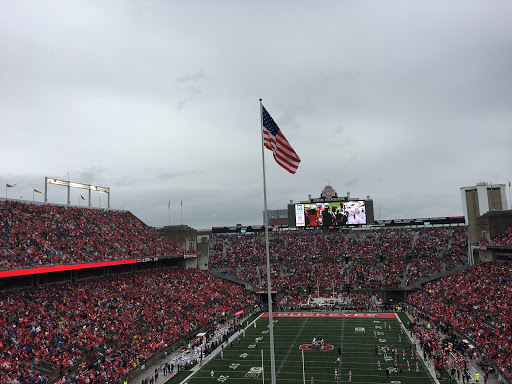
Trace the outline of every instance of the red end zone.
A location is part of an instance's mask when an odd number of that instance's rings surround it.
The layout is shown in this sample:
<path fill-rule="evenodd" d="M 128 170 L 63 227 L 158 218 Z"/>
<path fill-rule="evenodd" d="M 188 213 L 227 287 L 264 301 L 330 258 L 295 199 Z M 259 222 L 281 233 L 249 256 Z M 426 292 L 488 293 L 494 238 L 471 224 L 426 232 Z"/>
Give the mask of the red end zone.
<path fill-rule="evenodd" d="M 329 318 L 334 318 L 338 317 L 347 318 L 396 318 L 395 313 L 338 313 L 334 312 L 330 313 L 303 312 L 302 312 L 277 312 L 273 313 L 273 317 L 295 318 L 296 317 L 300 318 L 305 317 L 309 317 L 322 318 L 320 317 Z M 268 317 L 269 313 L 265 313 L 260 316 L 263 317 Z"/>

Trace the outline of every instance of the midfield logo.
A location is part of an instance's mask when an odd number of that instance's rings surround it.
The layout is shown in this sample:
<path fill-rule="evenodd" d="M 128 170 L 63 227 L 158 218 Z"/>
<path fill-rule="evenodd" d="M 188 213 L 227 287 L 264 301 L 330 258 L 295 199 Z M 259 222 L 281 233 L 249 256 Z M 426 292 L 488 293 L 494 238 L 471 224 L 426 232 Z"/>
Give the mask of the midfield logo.
<path fill-rule="evenodd" d="M 325 344 L 325 347 L 322 349 L 314 347 L 312 344 L 303 344 L 298 347 L 302 350 L 309 351 L 329 351 L 334 349 L 334 346 L 329 344 Z"/>

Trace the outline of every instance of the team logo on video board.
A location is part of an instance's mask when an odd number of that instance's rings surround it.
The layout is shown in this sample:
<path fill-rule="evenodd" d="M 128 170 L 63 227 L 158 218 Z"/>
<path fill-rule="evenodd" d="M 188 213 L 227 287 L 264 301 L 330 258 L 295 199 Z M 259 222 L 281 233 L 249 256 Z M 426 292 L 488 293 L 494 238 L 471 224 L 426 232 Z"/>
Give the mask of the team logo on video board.
<path fill-rule="evenodd" d="M 321 193 L 321 197 L 328 198 L 334 197 L 336 193 L 333 187 L 329 185 L 326 185 L 322 191 Z"/>

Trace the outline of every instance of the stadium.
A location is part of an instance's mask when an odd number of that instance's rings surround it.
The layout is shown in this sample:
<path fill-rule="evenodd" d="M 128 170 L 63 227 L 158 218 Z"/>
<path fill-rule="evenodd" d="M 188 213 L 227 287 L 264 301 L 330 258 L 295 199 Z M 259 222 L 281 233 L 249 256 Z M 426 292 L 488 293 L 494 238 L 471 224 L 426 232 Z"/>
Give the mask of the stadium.
<path fill-rule="evenodd" d="M 512 4 L 510 0 L 281 1 L 55 0 L 0 1 L 0 384 L 475 384 L 512 384 L 512 151 Z"/>
<path fill-rule="evenodd" d="M 150 228 L 128 211 L 1 199 L 0 203 L 1 351 L 0 383 L 135 383 L 270 382 L 270 341 L 264 226 L 213 227 L 201 251 L 174 242 L 167 229 Z M 269 225 L 270 275 L 277 382 L 374 382 L 399 382 L 430 383 L 445 380 L 474 381 L 477 374 L 485 381 L 511 382 L 511 285 L 512 269 L 507 254 L 512 254 L 512 226 L 477 247 L 482 250 L 475 263 L 468 255 L 468 227 L 462 217 L 375 221 L 371 201 L 324 195 L 328 185 L 320 197 L 288 206 L 288 225 Z M 363 222 L 331 222 L 325 215 L 335 211 L 332 206 L 366 207 Z M 325 221 L 304 226 L 303 212 L 315 204 L 326 212 L 313 213 Z"/>

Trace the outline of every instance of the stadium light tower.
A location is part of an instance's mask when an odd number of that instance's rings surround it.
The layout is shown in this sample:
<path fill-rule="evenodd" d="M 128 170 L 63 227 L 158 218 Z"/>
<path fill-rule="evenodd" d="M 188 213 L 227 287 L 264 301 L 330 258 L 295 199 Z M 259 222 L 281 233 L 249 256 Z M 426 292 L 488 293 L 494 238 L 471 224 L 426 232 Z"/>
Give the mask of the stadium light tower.
<path fill-rule="evenodd" d="M 47 185 L 50 184 L 65 186 L 67 187 L 67 205 L 70 206 L 70 188 L 84 189 L 88 190 L 88 207 L 91 208 L 91 191 L 97 191 L 102 193 L 106 193 L 108 197 L 107 210 L 111 209 L 110 208 L 110 188 L 91 185 L 68 181 L 61 180 L 45 177 L 44 203 L 47 204 Z"/>

